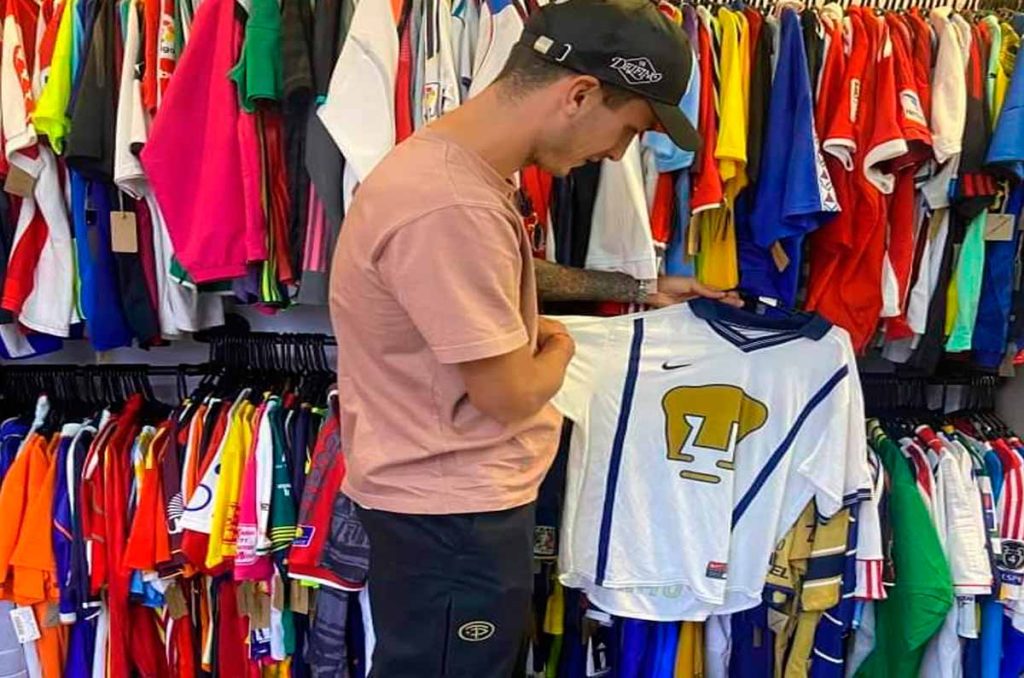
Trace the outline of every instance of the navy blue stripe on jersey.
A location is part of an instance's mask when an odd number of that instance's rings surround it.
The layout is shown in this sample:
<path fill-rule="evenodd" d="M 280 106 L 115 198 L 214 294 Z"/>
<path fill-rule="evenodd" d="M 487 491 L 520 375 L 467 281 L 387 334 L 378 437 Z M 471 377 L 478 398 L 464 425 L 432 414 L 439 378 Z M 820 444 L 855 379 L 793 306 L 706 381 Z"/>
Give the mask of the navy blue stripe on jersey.
<path fill-rule="evenodd" d="M 708 322 L 711 329 L 738 348 L 747 353 L 761 349 L 775 346 L 801 339 L 802 335 L 796 332 L 788 331 L 756 338 L 750 338 L 741 334 L 725 323 L 713 320 Z"/>
<path fill-rule="evenodd" d="M 845 364 L 820 388 L 808 402 L 797 418 L 789 432 L 762 468 L 745 494 L 735 506 L 732 517 L 732 525 L 734 529 L 761 488 L 771 475 L 791 446 L 806 420 L 816 407 L 821 404 L 837 385 L 848 376 L 849 369 Z"/>
<path fill-rule="evenodd" d="M 635 318 L 633 325 L 633 334 L 626 377 L 619 412 L 619 416 L 609 463 L 602 519 L 600 528 L 595 583 L 603 586 L 607 567 L 609 543 L 616 492 L 623 449 L 629 422 L 639 369 L 644 332 L 644 318 Z"/>

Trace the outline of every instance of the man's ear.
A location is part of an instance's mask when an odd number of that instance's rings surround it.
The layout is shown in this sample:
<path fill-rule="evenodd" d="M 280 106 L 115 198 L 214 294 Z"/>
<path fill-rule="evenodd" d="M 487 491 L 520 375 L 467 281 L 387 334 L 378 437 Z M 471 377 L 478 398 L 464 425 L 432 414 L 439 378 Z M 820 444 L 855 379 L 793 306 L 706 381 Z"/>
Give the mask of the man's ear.
<path fill-rule="evenodd" d="M 563 105 L 568 115 L 573 116 L 593 105 L 600 103 L 602 98 L 600 82 L 594 77 L 587 75 L 575 75 L 567 80 L 567 85 L 564 91 Z"/>

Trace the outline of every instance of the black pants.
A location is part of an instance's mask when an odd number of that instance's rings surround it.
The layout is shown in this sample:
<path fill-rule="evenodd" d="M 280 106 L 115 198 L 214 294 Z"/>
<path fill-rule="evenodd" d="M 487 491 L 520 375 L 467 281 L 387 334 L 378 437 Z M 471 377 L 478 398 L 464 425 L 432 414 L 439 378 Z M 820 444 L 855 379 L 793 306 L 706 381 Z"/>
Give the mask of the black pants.
<path fill-rule="evenodd" d="M 512 675 L 527 630 L 532 584 L 534 504 L 499 512 L 450 515 L 409 515 L 362 509 L 358 512 L 370 541 L 369 590 L 376 644 L 372 660 L 371 678 L 507 678 Z"/>

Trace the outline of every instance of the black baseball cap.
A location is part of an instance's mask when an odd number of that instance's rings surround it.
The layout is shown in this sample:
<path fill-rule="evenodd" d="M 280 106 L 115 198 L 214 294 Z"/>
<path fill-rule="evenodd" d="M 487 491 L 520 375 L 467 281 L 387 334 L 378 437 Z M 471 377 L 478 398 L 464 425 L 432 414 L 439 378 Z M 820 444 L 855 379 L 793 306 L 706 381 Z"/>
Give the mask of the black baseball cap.
<path fill-rule="evenodd" d="M 659 10 L 651 0 L 553 0 L 528 18 L 520 43 L 544 58 L 571 70 L 638 94 L 649 103 L 665 131 L 681 149 L 697 150 L 701 143 L 699 134 L 678 106 L 688 86 L 693 65 L 692 48 L 685 32 Z"/>

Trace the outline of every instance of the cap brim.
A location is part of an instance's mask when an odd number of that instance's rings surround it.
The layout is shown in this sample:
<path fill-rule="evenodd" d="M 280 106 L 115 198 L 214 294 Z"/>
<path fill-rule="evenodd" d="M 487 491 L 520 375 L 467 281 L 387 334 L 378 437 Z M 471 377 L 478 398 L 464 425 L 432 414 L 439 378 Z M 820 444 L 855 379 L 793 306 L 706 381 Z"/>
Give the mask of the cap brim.
<path fill-rule="evenodd" d="M 671 105 L 655 101 L 648 100 L 664 131 L 678 147 L 684 150 L 695 151 L 699 150 L 702 144 L 700 135 L 677 105 Z"/>

